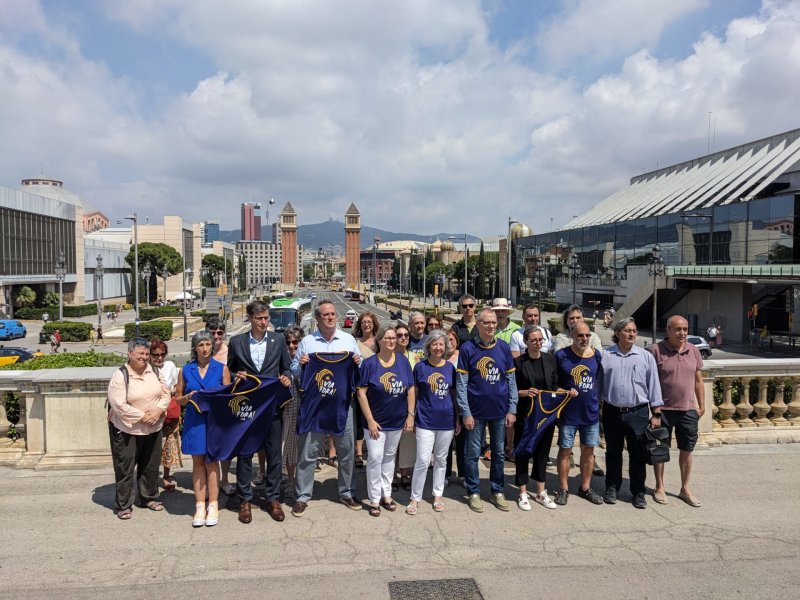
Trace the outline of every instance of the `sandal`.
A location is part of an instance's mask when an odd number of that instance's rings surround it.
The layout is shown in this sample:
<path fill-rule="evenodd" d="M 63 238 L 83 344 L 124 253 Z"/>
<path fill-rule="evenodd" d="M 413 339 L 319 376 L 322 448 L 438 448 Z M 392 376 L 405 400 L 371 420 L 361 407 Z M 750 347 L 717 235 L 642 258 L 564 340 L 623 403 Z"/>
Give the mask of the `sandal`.
<path fill-rule="evenodd" d="M 164 507 L 162 503 L 154 500 L 151 500 L 142 505 L 142 508 L 146 508 L 152 511 L 157 511 L 155 512 L 163 511 Z"/>
<path fill-rule="evenodd" d="M 369 509 L 369 515 L 373 517 L 379 517 L 381 513 L 380 507 L 378 506 L 370 506 Z"/>
<path fill-rule="evenodd" d="M 380 506 L 390 512 L 394 512 L 397 508 L 397 503 L 391 498 L 387 499 L 383 497 L 380 501 Z"/>
<path fill-rule="evenodd" d="M 442 501 L 437 501 L 433 503 L 433 510 L 436 512 L 442 512 L 444 509 L 444 505 Z"/>
<path fill-rule="evenodd" d="M 132 518 L 132 511 L 129 507 L 128 509 L 119 510 L 117 513 L 117 517 L 121 520 L 128 520 Z"/>
<path fill-rule="evenodd" d="M 174 479 L 170 477 L 171 478 L 164 478 L 163 483 L 165 491 L 174 491 L 176 488 L 176 482 Z"/>
<path fill-rule="evenodd" d="M 418 510 L 417 504 L 418 503 L 415 502 L 411 503 L 406 507 L 405 512 L 408 515 L 416 515 Z"/>
<path fill-rule="evenodd" d="M 364 468 L 364 461 L 362 456 L 358 454 L 355 458 L 355 464 L 356 468 Z"/>
<path fill-rule="evenodd" d="M 410 490 L 411 488 L 411 477 L 408 475 L 403 475 L 401 478 L 401 486 L 402 486 L 404 490 Z"/>

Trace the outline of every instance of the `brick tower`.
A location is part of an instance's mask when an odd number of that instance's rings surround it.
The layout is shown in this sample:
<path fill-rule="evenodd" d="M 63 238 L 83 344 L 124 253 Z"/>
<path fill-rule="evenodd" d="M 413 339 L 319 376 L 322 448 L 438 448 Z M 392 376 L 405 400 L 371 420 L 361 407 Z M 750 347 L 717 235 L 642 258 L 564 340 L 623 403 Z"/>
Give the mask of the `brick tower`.
<path fill-rule="evenodd" d="M 347 288 L 358 288 L 360 277 L 360 232 L 361 228 L 360 219 L 360 213 L 352 202 L 345 214 L 345 283 Z"/>
<path fill-rule="evenodd" d="M 294 287 L 298 279 L 298 258 L 297 235 L 297 214 L 291 204 L 287 202 L 280 214 L 281 250 L 281 262 L 282 284 L 289 286 Z"/>

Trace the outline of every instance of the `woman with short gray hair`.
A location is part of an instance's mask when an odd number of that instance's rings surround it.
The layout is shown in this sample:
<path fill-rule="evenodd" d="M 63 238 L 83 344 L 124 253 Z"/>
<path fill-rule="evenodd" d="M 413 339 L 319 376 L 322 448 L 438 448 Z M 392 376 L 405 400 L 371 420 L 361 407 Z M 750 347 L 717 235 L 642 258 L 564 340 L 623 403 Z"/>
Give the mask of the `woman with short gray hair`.
<path fill-rule="evenodd" d="M 191 400 L 195 392 L 215 389 L 231 383 L 231 377 L 228 367 L 217 361 L 212 359 L 213 345 L 213 336 L 208 330 L 200 330 L 193 335 L 191 341 L 191 361 L 181 369 L 176 387 L 176 401 L 186 408 L 184 416 L 184 425 L 182 437 L 182 447 L 184 452 L 192 456 L 193 467 L 192 474 L 196 508 L 192 523 L 192 527 L 215 526 L 219 519 L 218 501 L 220 468 L 218 462 L 206 462 L 206 415 L 200 412 Z M 206 498 L 208 498 L 208 506 L 206 509 Z"/>
<path fill-rule="evenodd" d="M 113 373 L 108 386 L 108 422 L 112 459 L 115 475 L 117 517 L 122 520 L 130 520 L 135 496 L 134 481 L 135 476 L 140 506 L 155 511 L 163 511 L 163 506 L 158 500 L 158 481 L 164 417 L 170 401 L 170 393 L 161 382 L 150 364 L 150 344 L 146 339 L 136 337 L 128 342 L 128 361 Z"/>
<path fill-rule="evenodd" d="M 454 433 L 459 430 L 457 405 L 455 399 L 455 366 L 446 359 L 450 349 L 450 344 L 447 334 L 441 330 L 434 330 L 429 333 L 424 346 L 426 358 L 414 366 L 414 382 L 416 389 L 415 423 L 416 427 L 416 460 L 413 476 L 410 502 L 406 509 L 406 514 L 416 515 L 426 479 L 428 467 L 432 452 L 434 457 L 432 490 L 433 500 L 433 511 L 440 512 L 444 510 L 442 499 L 445 480 L 447 458 Z"/>

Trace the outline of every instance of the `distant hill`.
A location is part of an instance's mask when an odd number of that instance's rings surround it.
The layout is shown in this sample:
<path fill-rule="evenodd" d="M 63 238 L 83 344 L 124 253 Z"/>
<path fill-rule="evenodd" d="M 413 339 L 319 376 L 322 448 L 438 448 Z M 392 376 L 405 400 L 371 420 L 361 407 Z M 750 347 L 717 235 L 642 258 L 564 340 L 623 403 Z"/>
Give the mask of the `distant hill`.
<path fill-rule="evenodd" d="M 344 246 L 344 225 L 342 221 L 330 220 L 321 223 L 298 226 L 298 244 L 312 248 L 321 247 Z M 382 242 L 402 240 L 411 240 L 431 243 L 438 239 L 443 240 L 453 236 L 463 239 L 463 233 L 439 233 L 431 235 L 422 235 L 414 233 L 396 233 L 364 225 L 361 230 L 361 246 L 365 247 L 371 244 L 376 235 L 380 237 Z M 231 230 L 229 231 L 220 231 L 220 240 L 233 243 L 241 239 L 241 230 Z M 271 228 L 264 226 L 262 230 L 262 240 L 271 240 Z M 476 242 L 480 241 L 479 237 L 468 235 L 468 242 Z"/>

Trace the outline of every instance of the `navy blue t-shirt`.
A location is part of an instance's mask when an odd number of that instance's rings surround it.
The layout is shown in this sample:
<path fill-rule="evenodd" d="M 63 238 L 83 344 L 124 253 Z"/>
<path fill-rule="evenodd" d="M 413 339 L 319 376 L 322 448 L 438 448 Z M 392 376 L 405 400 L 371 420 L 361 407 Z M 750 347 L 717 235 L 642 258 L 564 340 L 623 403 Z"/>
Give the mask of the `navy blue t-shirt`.
<path fill-rule="evenodd" d="M 414 368 L 414 380 L 416 387 L 416 425 L 423 429 L 436 431 L 441 430 L 454 430 L 457 412 L 455 398 L 455 366 L 446 360 L 443 365 L 436 367 L 426 360 L 416 364 Z"/>
<path fill-rule="evenodd" d="M 343 435 L 347 422 L 348 412 L 355 388 L 358 368 L 353 359 L 353 354 L 349 352 L 337 352 L 325 353 L 319 352 L 309 354 L 309 361 L 304 365 L 301 381 L 301 399 L 298 411 L 297 434 L 304 434 L 310 432 Z"/>
<path fill-rule="evenodd" d="M 507 375 L 516 371 L 508 343 L 501 340 L 495 340 L 485 347 L 480 340 L 471 339 L 464 343 L 460 348 L 457 371 L 468 375 L 467 397 L 471 414 L 476 420 L 491 420 L 504 419 L 509 410 L 509 389 Z"/>
<path fill-rule="evenodd" d="M 595 350 L 594 356 L 587 358 L 578 357 L 569 346 L 556 351 L 555 356 L 558 367 L 559 386 L 563 389 L 576 389 L 579 393 L 563 409 L 559 420 L 560 424 L 576 426 L 599 424 L 599 398 L 602 387 L 602 377 L 601 354 Z"/>
<path fill-rule="evenodd" d="M 407 397 L 409 387 L 413 386 L 413 376 L 409 361 L 393 353 L 390 366 L 383 366 L 377 354 L 370 356 L 361 363 L 359 388 L 366 388 L 366 393 L 373 419 L 386 431 L 398 430 L 404 427 L 408 411 Z M 366 428 L 366 420 L 362 414 L 362 423 Z"/>

